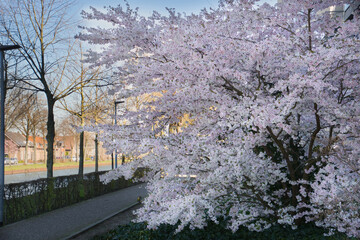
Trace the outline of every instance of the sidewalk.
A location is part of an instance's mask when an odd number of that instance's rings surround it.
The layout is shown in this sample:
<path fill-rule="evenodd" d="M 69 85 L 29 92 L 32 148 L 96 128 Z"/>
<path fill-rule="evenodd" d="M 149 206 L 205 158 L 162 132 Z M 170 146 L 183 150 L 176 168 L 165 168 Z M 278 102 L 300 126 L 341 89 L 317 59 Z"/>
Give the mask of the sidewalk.
<path fill-rule="evenodd" d="M 143 197 L 146 196 L 145 184 L 141 184 L 127 188 L 91 199 L 63 208 L 59 209 L 34 217 L 17 222 L 12 224 L 6 225 L 0 228 L 0 240 L 48 240 L 65 239 L 89 226 L 94 224 L 114 214 L 114 213 L 129 207 L 136 203 L 139 196 Z"/>

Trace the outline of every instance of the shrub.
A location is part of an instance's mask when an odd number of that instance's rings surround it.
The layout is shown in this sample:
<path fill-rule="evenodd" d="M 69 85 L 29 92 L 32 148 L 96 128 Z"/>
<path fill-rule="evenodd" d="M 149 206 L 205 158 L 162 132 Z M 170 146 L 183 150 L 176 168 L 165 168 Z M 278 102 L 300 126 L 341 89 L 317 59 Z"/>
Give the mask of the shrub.
<path fill-rule="evenodd" d="M 252 232 L 245 228 L 244 227 L 240 228 L 234 233 L 230 230 L 225 228 L 225 223 L 216 224 L 210 221 L 204 229 L 196 229 L 192 230 L 188 227 L 185 227 L 184 230 L 179 233 L 175 233 L 177 226 L 161 224 L 157 230 L 148 230 L 146 223 L 142 222 L 143 223 L 131 223 L 127 225 L 118 227 L 101 236 L 97 236 L 92 240 L 113 240 L 117 239 L 126 240 L 203 240 L 265 240 L 351 240 L 346 235 L 338 233 L 328 237 L 324 236 L 325 230 L 309 224 L 302 226 L 295 230 L 293 230 L 289 227 L 285 227 L 278 225 L 266 230 L 262 232 Z"/>

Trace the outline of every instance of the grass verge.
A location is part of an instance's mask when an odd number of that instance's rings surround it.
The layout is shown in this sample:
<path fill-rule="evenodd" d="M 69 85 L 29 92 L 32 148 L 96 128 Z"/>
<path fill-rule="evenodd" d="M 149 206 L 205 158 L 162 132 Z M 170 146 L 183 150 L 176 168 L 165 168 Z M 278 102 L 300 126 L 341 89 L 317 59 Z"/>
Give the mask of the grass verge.
<path fill-rule="evenodd" d="M 38 169 L 40 171 L 44 169 L 46 169 L 46 164 L 28 164 L 26 165 L 6 165 L 5 168 L 5 172 L 19 171 L 34 170 Z M 69 168 L 73 167 L 75 168 L 79 166 L 79 163 L 77 162 L 65 162 L 63 163 L 54 163 L 54 168 L 65 168 L 69 167 Z M 84 164 L 85 165 L 95 166 L 95 161 L 85 161 Z M 107 165 L 108 163 L 109 165 L 111 164 L 111 160 L 106 160 L 108 161 L 100 161 L 99 164 L 103 165 L 103 164 Z"/>

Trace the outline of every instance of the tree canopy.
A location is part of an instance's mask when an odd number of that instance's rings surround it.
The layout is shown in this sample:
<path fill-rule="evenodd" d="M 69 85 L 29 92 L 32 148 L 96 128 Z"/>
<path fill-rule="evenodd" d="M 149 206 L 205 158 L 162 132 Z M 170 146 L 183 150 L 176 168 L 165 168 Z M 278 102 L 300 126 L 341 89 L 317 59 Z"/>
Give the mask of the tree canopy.
<path fill-rule="evenodd" d="M 236 232 L 240 225 L 259 232 L 276 224 L 297 226 L 309 221 L 333 231 L 345 232 L 350 236 L 360 236 L 360 161 L 360 101 L 360 63 L 359 16 L 356 11 L 350 22 L 326 10 L 333 5 L 352 4 L 352 1 L 304 1 L 284 0 L 274 6 L 267 4 L 256 6 L 254 0 L 221 0 L 218 8 L 187 16 L 169 8 L 169 16 L 163 16 L 155 12 L 147 19 L 128 6 L 108 7 L 105 13 L 94 8 L 82 15 L 87 19 L 108 21 L 113 26 L 109 28 L 85 27 L 79 38 L 94 44 L 103 44 L 102 51 L 90 53 L 88 60 L 96 65 L 104 64 L 118 68 L 117 74 L 125 86 L 133 85 L 132 96 L 141 96 L 147 93 L 160 93 L 136 111 L 128 111 L 122 116 L 128 123 L 121 126 L 102 125 L 95 127 L 108 147 L 140 158 L 111 172 L 104 177 L 105 182 L 123 175 L 129 178 L 139 166 L 149 170 L 143 179 L 148 181 L 149 196 L 144 200 L 144 207 L 137 211 L 138 221 L 146 221 L 151 229 L 163 223 L 175 224 L 180 222 L 178 230 L 189 224 L 191 228 L 202 228 L 209 220 L 217 222 L 220 217 L 225 217 L 229 228 Z M 168 133 L 165 129 L 182 121 L 184 114 L 189 114 L 192 121 L 177 134 Z"/>

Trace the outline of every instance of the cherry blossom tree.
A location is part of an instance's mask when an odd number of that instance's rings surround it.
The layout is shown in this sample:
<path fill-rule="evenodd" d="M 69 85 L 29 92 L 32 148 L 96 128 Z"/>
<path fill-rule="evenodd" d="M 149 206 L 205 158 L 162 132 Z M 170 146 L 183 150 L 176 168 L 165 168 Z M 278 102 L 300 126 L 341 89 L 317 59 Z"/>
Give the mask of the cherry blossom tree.
<path fill-rule="evenodd" d="M 142 179 L 148 182 L 149 195 L 144 201 L 144 207 L 137 211 L 138 221 L 146 221 L 149 228 L 155 228 L 163 223 L 179 224 L 178 231 L 188 225 L 192 228 L 203 228 L 208 220 L 216 222 L 222 217 L 227 221 L 229 229 L 236 231 L 241 225 L 258 232 L 278 223 L 295 227 L 308 222 L 313 222 L 332 231 L 346 232 L 349 236 L 360 236 L 360 157 L 360 83 L 360 66 L 359 15 L 355 12 L 352 21 L 345 21 L 326 10 L 331 6 L 353 2 L 333 0 L 297 1 L 285 0 L 273 6 L 266 3 L 260 6 L 253 0 L 225 0 L 219 2 L 218 8 L 187 16 L 168 8 L 169 16 L 162 16 L 155 12 L 147 18 L 141 16 L 129 6 L 109 8 L 104 12 L 93 8 L 82 16 L 87 19 L 108 21 L 113 27 L 103 28 L 86 27 L 78 37 L 90 43 L 103 45 L 102 52 L 90 52 L 88 60 L 96 65 L 104 64 L 118 69 L 117 74 L 124 86 L 133 85 L 132 96 L 141 96 L 150 93 L 159 93 L 136 111 L 128 111 L 121 117 L 127 121 L 121 126 L 101 126 L 88 128 L 99 132 L 110 152 L 115 149 L 139 158 L 109 173 L 102 179 L 106 182 L 121 176 L 130 177 L 137 168 L 144 167 L 148 170 Z M 192 122 L 175 134 L 167 133 L 167 127 L 183 121 L 184 114 L 189 114 Z"/>

